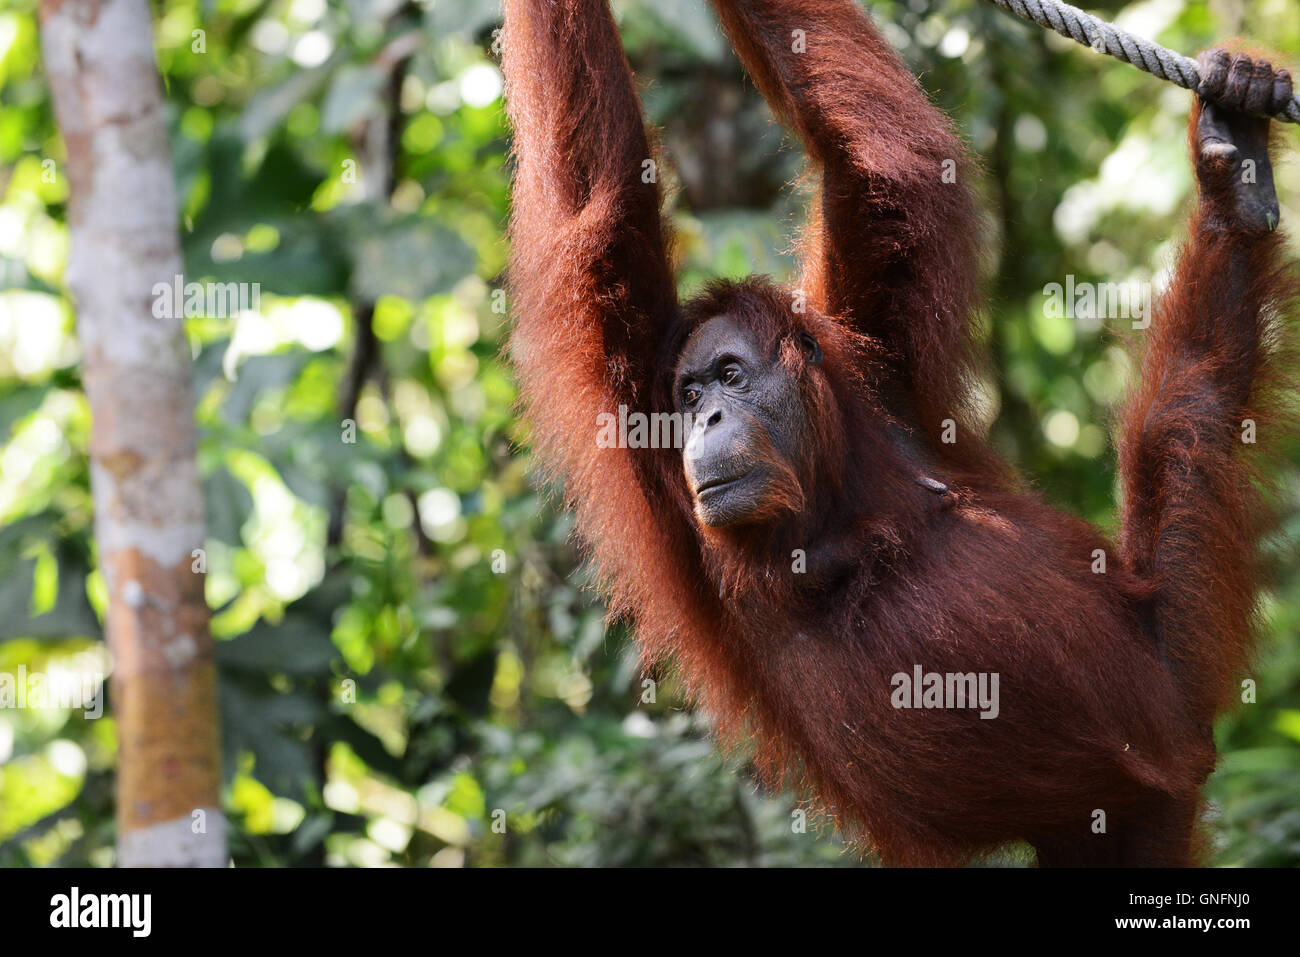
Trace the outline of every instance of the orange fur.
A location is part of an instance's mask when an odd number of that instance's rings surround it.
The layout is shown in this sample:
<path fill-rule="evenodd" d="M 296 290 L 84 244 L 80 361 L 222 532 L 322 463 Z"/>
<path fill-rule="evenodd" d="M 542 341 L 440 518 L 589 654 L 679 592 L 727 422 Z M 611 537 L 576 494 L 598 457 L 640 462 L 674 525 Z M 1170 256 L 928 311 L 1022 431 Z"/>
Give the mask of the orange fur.
<path fill-rule="evenodd" d="M 849 0 L 713 0 L 724 26 L 770 103 L 801 135 L 823 185 L 804 243 L 803 311 L 796 292 L 761 280 L 715 285 L 683 308 L 677 305 L 657 187 L 642 177 L 651 154 L 630 72 L 605 0 L 507 0 L 504 62 L 518 165 L 512 223 L 513 358 L 539 456 L 565 484 L 578 529 L 610 597 L 611 615 L 632 618 L 646 664 L 672 659 L 725 740 L 751 746 L 766 780 L 806 785 L 849 838 L 896 864 L 952 864 L 1014 840 L 1029 840 L 1043 863 L 1180 864 L 1192 861 L 1200 787 L 1215 762 L 1207 721 L 1227 703 L 1249 647 L 1261 512 L 1235 430 L 1242 416 L 1263 414 L 1277 370 L 1270 344 L 1293 285 L 1273 237 L 1210 236 L 1198 226 L 1150 331 L 1142 382 L 1127 415 L 1121 457 L 1126 493 L 1123 552 L 1086 525 L 1028 495 L 978 434 L 970 410 L 979 229 L 964 146 L 895 54 Z M 672 366 L 689 331 L 719 313 L 737 319 L 798 376 L 815 454 L 795 463 L 764 524 L 702 530 L 675 449 L 601 449 L 596 441 L 598 413 L 670 411 Z M 965 709 L 903 710 L 891 705 L 891 675 L 925 671 L 1000 674 L 1002 710 L 995 721 Z M 802 330 L 814 334 L 826 356 L 815 368 L 795 363 L 790 342 Z M 805 30 L 807 51 L 790 51 L 792 30 Z M 1107 812 L 1107 833 L 1093 834 L 1094 811 Z M 1098 548 L 1109 557 L 1105 575 L 1092 571 Z M 957 428 L 956 444 L 940 441 L 946 419 Z M 805 553 L 807 573 L 794 572 L 795 551 Z"/>

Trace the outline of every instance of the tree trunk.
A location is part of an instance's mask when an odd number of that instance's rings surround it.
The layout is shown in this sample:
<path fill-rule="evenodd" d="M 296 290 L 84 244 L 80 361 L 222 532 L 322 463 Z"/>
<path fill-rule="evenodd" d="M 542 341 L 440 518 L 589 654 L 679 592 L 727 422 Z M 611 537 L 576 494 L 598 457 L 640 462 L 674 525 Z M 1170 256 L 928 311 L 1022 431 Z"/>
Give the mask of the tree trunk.
<path fill-rule="evenodd" d="M 57 117 L 69 158 L 71 252 L 66 279 L 77 306 L 84 386 L 92 412 L 91 470 L 99 564 L 109 592 L 106 631 L 114 662 L 111 690 L 119 742 L 117 773 L 118 866 L 225 866 L 225 823 L 218 806 L 220 771 L 215 669 L 203 583 L 204 507 L 197 465 L 191 365 L 180 304 L 155 295 L 155 284 L 171 285 L 182 272 L 174 182 L 148 0 L 42 0 L 42 45 Z"/>

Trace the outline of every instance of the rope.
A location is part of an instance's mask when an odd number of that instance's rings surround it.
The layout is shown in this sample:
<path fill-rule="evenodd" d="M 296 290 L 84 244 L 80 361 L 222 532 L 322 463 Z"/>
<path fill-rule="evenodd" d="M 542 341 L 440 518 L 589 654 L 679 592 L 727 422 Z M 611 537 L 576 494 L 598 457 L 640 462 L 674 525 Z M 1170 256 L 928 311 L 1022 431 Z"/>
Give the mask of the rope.
<path fill-rule="evenodd" d="M 1132 34 L 1060 0 L 989 0 L 999 7 L 1017 16 L 1048 28 L 1065 37 L 1134 66 L 1147 73 L 1192 91 L 1197 91 L 1200 77 L 1196 61 Z M 1269 114 L 1275 119 L 1300 124 L 1300 94 L 1295 94 L 1276 114 Z"/>

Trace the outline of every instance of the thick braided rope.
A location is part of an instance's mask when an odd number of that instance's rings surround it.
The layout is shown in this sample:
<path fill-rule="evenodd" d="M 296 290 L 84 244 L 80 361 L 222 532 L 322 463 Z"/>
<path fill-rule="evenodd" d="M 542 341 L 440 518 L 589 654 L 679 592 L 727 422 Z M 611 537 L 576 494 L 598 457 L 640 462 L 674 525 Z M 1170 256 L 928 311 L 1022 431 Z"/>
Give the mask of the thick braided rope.
<path fill-rule="evenodd" d="M 1114 25 L 1060 0 L 989 0 L 994 4 L 1022 18 L 1046 27 L 1063 36 L 1132 65 L 1152 75 L 1193 91 L 1197 89 L 1200 79 L 1196 61 L 1120 29 Z M 1292 97 L 1273 118 L 1300 124 L 1300 93 Z"/>

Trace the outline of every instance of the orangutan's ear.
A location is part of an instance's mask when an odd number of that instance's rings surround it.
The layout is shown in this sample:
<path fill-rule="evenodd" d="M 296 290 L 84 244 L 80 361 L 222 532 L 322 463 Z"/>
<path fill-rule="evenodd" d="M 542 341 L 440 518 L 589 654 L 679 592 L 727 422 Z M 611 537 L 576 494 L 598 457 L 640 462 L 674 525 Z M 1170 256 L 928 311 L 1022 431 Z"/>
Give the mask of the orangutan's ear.
<path fill-rule="evenodd" d="M 815 365 L 820 363 L 824 359 L 824 354 L 815 337 L 810 333 L 804 331 L 799 333 L 798 337 L 800 345 L 804 352 L 805 357 L 809 364 Z"/>

